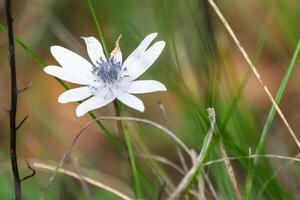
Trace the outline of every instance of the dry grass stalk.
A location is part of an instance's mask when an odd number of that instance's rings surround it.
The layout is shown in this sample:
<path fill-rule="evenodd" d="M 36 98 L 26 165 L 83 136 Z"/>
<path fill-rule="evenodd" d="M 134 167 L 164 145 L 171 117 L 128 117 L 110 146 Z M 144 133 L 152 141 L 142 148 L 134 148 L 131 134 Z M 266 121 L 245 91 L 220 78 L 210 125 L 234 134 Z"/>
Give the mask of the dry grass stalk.
<path fill-rule="evenodd" d="M 125 194 L 124 194 L 117 190 L 104 184 L 89 177 L 83 175 L 79 176 L 77 173 L 61 168 L 57 170 L 59 174 L 60 173 L 65 174 L 79 180 L 83 180 L 90 184 L 103 189 L 114 194 L 124 200 L 132 200 L 134 199 L 130 197 Z M 48 165 L 43 163 L 35 162 L 34 161 L 33 166 L 38 169 L 42 169 L 52 171 L 56 171 L 56 166 Z"/>
<path fill-rule="evenodd" d="M 235 190 L 236 199 L 238 200 L 242 200 L 242 198 L 238 185 L 236 177 L 234 171 L 227 154 L 225 148 L 224 144 L 221 138 L 220 140 L 220 148 L 222 156 L 224 160 L 224 163 L 226 167 L 228 174 L 230 178 L 230 180 L 233 186 L 234 192 Z"/>

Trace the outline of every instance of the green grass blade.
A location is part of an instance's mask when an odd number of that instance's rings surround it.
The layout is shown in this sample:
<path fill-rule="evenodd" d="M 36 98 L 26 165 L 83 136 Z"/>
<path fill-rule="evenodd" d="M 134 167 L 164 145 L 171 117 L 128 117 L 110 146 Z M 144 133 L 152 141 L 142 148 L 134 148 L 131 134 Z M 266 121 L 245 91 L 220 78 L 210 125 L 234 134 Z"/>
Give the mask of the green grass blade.
<path fill-rule="evenodd" d="M 275 99 L 277 104 L 279 104 L 284 92 L 295 65 L 300 51 L 300 38 L 295 49 L 293 56 L 287 70 L 284 76 L 283 80 L 277 93 Z M 270 110 L 260 138 L 258 145 L 256 149 L 255 154 L 261 154 L 263 150 L 264 143 L 271 125 L 276 113 L 276 109 L 273 105 Z M 252 186 L 255 170 L 256 165 L 257 167 L 258 158 L 255 158 L 253 162 L 254 162 L 254 165 L 251 165 L 249 170 L 249 174 L 247 180 L 246 187 L 244 195 L 244 199 L 249 199 L 249 197 Z"/>
<path fill-rule="evenodd" d="M 134 186 L 137 199 L 142 199 L 142 192 L 140 180 L 138 169 L 136 162 L 135 157 L 133 150 L 130 136 L 126 121 L 122 121 L 122 126 L 124 133 L 125 142 L 127 147 L 130 164 L 134 180 Z M 121 116 L 124 116 L 125 112 L 125 108 L 123 104 L 120 103 L 120 111 Z"/>
<path fill-rule="evenodd" d="M 97 31 L 99 35 L 99 37 L 103 46 L 106 57 L 107 56 L 109 55 L 107 45 L 106 45 L 103 33 L 101 29 L 99 21 L 96 15 L 96 13 L 92 3 L 91 0 L 87 0 L 88 6 L 94 21 L 96 26 Z"/>

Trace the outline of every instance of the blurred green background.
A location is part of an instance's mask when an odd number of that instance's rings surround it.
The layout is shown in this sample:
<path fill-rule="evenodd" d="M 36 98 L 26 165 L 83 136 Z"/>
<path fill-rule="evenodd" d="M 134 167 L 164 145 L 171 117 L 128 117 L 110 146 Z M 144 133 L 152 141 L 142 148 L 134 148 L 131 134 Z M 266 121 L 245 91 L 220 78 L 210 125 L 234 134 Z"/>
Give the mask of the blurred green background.
<path fill-rule="evenodd" d="M 170 128 L 183 140 L 188 147 L 199 151 L 209 127 L 206 108 L 215 107 L 219 136 L 223 139 L 228 156 L 247 156 L 250 148 L 254 154 L 272 104 L 241 55 L 218 18 L 206 0 L 94 0 L 92 3 L 110 50 L 114 49 L 114 43 L 120 34 L 124 35 L 119 43 L 125 59 L 134 50 L 142 39 L 149 33 L 158 32 L 158 40 L 166 40 L 167 46 L 157 61 L 140 79 L 157 79 L 167 86 L 168 92 L 139 95 L 145 104 L 146 109 L 143 114 L 127 108 L 127 115 L 149 119 Z M 28 175 L 25 159 L 55 164 L 64 153 L 76 134 L 91 118 L 87 115 L 81 118 L 75 116 L 76 103 L 58 104 L 57 98 L 64 90 L 56 80 L 44 73 L 41 66 L 20 45 L 16 44 L 18 83 L 20 88 L 30 85 L 30 88 L 19 95 L 18 116 L 19 121 L 26 115 L 30 116 L 18 134 L 18 153 L 22 176 Z M 277 92 L 290 62 L 300 35 L 300 0 L 227 0 L 216 2 L 227 19 L 274 96 Z M 15 24 L 15 35 L 37 54 L 47 64 L 56 64 L 48 49 L 52 45 L 61 45 L 87 58 L 87 54 L 81 36 L 99 36 L 86 0 L 21 0 L 14 2 Z M 92 125 L 77 143 L 71 157 L 67 158 L 66 165 L 88 174 L 96 180 L 103 181 L 113 187 L 132 195 L 133 187 L 131 172 L 127 157 L 122 150 L 118 149 L 97 125 Z M 165 199 L 183 176 L 175 170 L 160 162 L 145 158 L 155 154 L 168 159 L 180 166 L 180 162 L 175 143 L 152 126 L 128 122 L 142 179 L 143 195 L 145 199 L 158 199 L 159 193 L 163 190 L 161 199 Z M 299 164 L 285 160 L 264 158 L 260 159 L 254 176 L 250 199 L 300 199 L 300 177 Z M 9 94 L 10 90 L 7 39 L 6 32 L 0 32 L 0 199 L 11 199 L 13 193 L 9 157 L 9 140 L 8 111 L 10 104 Z M 119 199 L 108 192 L 65 175 L 58 175 L 49 188 L 46 199 Z M 288 81 L 280 106 L 294 131 L 300 138 L 300 113 L 298 109 L 300 105 L 300 64 L 298 60 Z M 279 117 L 276 116 L 269 130 L 264 145 L 264 154 L 295 156 L 299 151 Z M 223 162 L 203 168 L 217 193 L 219 199 L 235 199 L 235 194 Z M 23 182 L 23 192 L 25 199 L 39 199 L 51 174 L 47 171 L 37 169 L 37 173 L 33 178 Z M 241 192 L 245 192 L 246 180 L 251 168 L 251 162 L 247 159 L 240 159 L 232 162 Z M 221 157 L 217 137 L 215 137 L 205 161 L 213 160 Z M 94 111 L 95 116 L 114 116 L 113 105 Z M 4 1 L 0 1 L 0 22 L 6 25 Z M 105 125 L 113 134 L 117 135 L 114 121 L 105 121 Z M 207 199 L 214 199 L 206 182 L 204 189 Z M 198 199 L 192 195 L 187 195 L 185 199 Z M 277 169 L 283 166 L 281 170 L 272 178 Z M 188 167 L 190 162 L 186 156 Z M 160 109 L 163 105 L 165 112 Z"/>

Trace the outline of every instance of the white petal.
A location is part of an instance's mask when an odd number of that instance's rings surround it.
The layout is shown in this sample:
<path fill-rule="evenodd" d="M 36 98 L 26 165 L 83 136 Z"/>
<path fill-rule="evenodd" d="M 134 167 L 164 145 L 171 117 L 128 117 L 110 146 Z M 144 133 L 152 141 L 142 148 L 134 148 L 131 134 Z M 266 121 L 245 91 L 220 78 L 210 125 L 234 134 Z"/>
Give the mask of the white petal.
<path fill-rule="evenodd" d="M 127 91 L 130 93 L 136 94 L 143 93 L 147 93 L 159 91 L 165 91 L 167 90 L 164 84 L 161 83 L 157 81 L 151 80 L 137 80 L 139 81 L 135 81 L 131 82 Z"/>
<path fill-rule="evenodd" d="M 106 61 L 106 58 L 104 53 L 103 48 L 100 42 L 94 37 L 82 37 L 84 40 L 86 44 L 87 48 L 88 54 L 93 64 L 95 65 L 98 64 L 96 63 L 101 61 L 101 58 L 104 61 Z"/>
<path fill-rule="evenodd" d="M 116 98 L 126 105 L 137 110 L 141 112 L 144 112 L 145 108 L 143 103 L 140 99 L 133 95 L 126 93 L 124 93 Z"/>
<path fill-rule="evenodd" d="M 159 41 L 154 44 L 142 54 L 137 57 L 135 58 L 137 59 L 132 59 L 131 58 L 132 62 L 124 62 L 123 67 L 124 73 L 123 71 L 122 76 L 129 76 L 133 80 L 135 79 L 145 72 L 155 61 L 161 53 L 165 46 L 165 42 L 163 41 Z"/>
<path fill-rule="evenodd" d="M 142 55 L 149 46 L 153 40 L 154 40 L 157 35 L 157 33 L 154 33 L 147 35 L 144 39 L 139 45 L 128 57 L 124 62 L 123 66 L 127 68 L 133 63 L 135 63 Z"/>
<path fill-rule="evenodd" d="M 46 73 L 56 77 L 57 78 L 62 79 L 62 80 L 78 84 L 88 85 L 90 84 L 90 80 L 88 80 L 77 75 L 78 74 L 73 74 L 71 73 L 65 69 L 61 67 L 55 66 L 48 66 L 44 68 L 44 70 Z"/>
<path fill-rule="evenodd" d="M 59 96 L 58 101 L 60 103 L 66 103 L 70 102 L 79 101 L 87 98 L 91 96 L 92 94 L 88 86 L 84 86 L 86 87 L 81 87 L 68 90 L 63 93 Z"/>
<path fill-rule="evenodd" d="M 55 59 L 58 61 L 61 66 L 71 73 L 86 79 L 94 79 L 94 75 L 91 73 L 93 66 L 86 60 L 77 54 L 65 48 L 58 46 L 51 46 L 50 50 Z"/>
<path fill-rule="evenodd" d="M 99 96 L 93 96 L 79 105 L 77 106 L 76 111 L 76 115 L 79 117 L 83 116 L 85 114 L 90 111 L 104 106 L 113 101 L 115 98 L 112 94 L 108 95 L 110 93 L 104 92 L 103 95 Z"/>

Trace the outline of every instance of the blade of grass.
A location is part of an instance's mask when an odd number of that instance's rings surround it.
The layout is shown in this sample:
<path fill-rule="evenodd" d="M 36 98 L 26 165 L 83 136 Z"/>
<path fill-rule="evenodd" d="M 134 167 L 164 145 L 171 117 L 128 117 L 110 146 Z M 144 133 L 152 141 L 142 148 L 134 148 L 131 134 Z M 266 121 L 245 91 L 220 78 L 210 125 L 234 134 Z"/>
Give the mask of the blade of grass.
<path fill-rule="evenodd" d="M 294 52 L 290 63 L 282 81 L 279 89 L 276 96 L 275 100 L 277 104 L 279 104 L 284 92 L 295 65 L 300 51 L 300 38 L 299 40 L 296 47 Z M 255 154 L 261 154 L 267 135 L 272 123 L 276 113 L 276 109 L 274 105 L 273 105 L 270 110 L 267 119 L 263 128 L 259 142 L 255 152 Z M 244 199 L 248 199 L 249 197 L 253 182 L 255 171 L 256 165 L 257 167 L 258 160 L 256 157 L 253 162 L 254 165 L 251 165 L 249 172 L 247 181 L 246 185 L 246 189 L 244 195 Z"/>
<path fill-rule="evenodd" d="M 45 62 L 30 48 L 17 37 L 15 37 L 15 39 L 16 43 L 22 47 L 34 60 L 36 62 L 42 67 L 43 67 L 47 66 Z M 97 124 L 106 134 L 116 146 L 119 146 L 118 142 L 113 134 L 109 132 L 109 131 L 101 122 L 97 121 Z M 70 89 L 68 85 L 63 81 L 57 78 L 55 78 L 65 90 L 66 90 Z M 7 28 L 1 23 L 0 22 L 0 27 L 1 31 L 6 32 L 7 32 Z M 92 119 L 96 119 L 96 116 L 91 112 L 88 113 Z"/>
<path fill-rule="evenodd" d="M 110 55 L 108 53 L 108 49 L 106 44 L 105 41 L 103 33 L 101 29 L 99 21 L 96 15 L 96 13 L 93 5 L 91 1 L 92 0 L 87 0 L 88 6 L 91 14 L 93 18 L 94 22 L 95 23 L 98 34 L 104 49 L 105 54 L 106 56 Z"/>
<path fill-rule="evenodd" d="M 127 147 L 130 164 L 134 180 L 135 191 L 137 199 L 142 199 L 142 191 L 141 186 L 140 179 L 136 162 L 135 157 L 132 146 L 131 139 L 129 133 L 128 127 L 126 121 L 121 121 L 124 132 L 125 144 L 126 142 Z M 124 116 L 125 112 L 125 110 L 124 105 L 120 103 L 120 116 Z"/>

